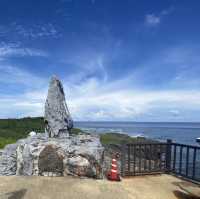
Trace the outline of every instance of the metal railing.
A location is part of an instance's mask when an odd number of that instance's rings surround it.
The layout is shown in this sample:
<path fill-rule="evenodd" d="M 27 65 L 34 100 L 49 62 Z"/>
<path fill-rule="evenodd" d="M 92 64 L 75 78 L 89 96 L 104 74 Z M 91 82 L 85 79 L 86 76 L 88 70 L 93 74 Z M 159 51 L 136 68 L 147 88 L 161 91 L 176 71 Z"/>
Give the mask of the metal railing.
<path fill-rule="evenodd" d="M 163 173 L 171 173 L 175 175 L 184 177 L 195 181 L 200 182 L 200 147 L 175 143 L 170 140 L 166 142 L 145 143 L 141 143 L 127 144 L 122 146 L 121 172 L 122 176 L 130 176 L 150 174 Z"/>
<path fill-rule="evenodd" d="M 200 182 L 200 147 L 196 146 L 186 145 L 185 144 L 171 143 L 171 152 L 169 155 L 171 160 L 170 164 L 170 168 L 168 169 L 170 172 L 183 177 L 196 181 Z"/>

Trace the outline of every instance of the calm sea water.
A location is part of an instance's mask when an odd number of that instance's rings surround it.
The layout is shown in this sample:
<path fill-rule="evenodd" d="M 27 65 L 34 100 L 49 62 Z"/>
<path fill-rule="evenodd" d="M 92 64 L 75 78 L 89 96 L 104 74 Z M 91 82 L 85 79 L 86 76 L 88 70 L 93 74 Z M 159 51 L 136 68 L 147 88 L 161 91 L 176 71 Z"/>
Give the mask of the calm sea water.
<path fill-rule="evenodd" d="M 157 123 L 145 122 L 75 122 L 75 127 L 82 128 L 89 131 L 98 133 L 111 132 L 116 132 L 130 134 L 128 135 L 133 136 L 140 135 L 155 139 L 164 141 L 167 139 L 171 139 L 175 142 L 187 144 L 198 145 L 200 146 L 200 145 L 196 143 L 196 138 L 200 136 L 200 123 L 169 123 L 161 122 Z"/>

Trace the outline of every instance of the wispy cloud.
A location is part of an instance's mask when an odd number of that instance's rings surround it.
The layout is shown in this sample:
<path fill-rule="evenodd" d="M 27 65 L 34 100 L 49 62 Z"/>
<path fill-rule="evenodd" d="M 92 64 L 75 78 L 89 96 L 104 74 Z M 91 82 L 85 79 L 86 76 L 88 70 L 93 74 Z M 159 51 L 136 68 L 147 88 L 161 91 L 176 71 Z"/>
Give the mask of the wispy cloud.
<path fill-rule="evenodd" d="M 74 66 L 79 69 L 75 74 L 73 73 L 68 75 L 66 79 L 69 80 L 71 81 L 69 82 L 77 83 L 84 80 L 89 77 L 94 76 L 98 77 L 103 81 L 107 81 L 108 77 L 106 65 L 107 58 L 104 54 L 100 53 L 93 52 L 91 53 L 84 52 L 80 53 L 76 54 L 78 55 L 73 55 L 67 56 L 63 59 L 60 61 L 66 64 Z"/>
<path fill-rule="evenodd" d="M 67 103 L 74 119 L 77 120 L 115 120 L 158 121 L 166 120 L 173 121 L 198 120 L 191 115 L 188 116 L 187 112 L 194 111 L 200 111 L 200 91 L 196 90 L 169 90 L 157 91 L 137 90 L 127 86 L 127 78 L 112 82 L 104 81 L 95 77 L 91 77 L 77 84 L 65 79 L 63 82 L 65 90 Z M 38 77 L 21 69 L 13 68 L 13 67 L 6 70 L 1 70 L 1 74 L 4 74 L 4 79 L 0 79 L 0 81 L 7 82 L 8 76 L 12 76 L 12 80 L 8 84 L 24 84 L 28 87 L 24 92 L 10 95 L 0 93 L 0 108 L 1 110 L 0 117 L 6 117 L 39 116 L 44 114 L 44 104 L 47 92 L 48 79 Z M 9 75 L 5 75 L 6 71 Z M 38 86 L 33 86 L 38 84 Z"/>
<path fill-rule="evenodd" d="M 199 107 L 200 93 L 199 91 L 180 90 L 149 91 L 141 90 L 139 91 L 135 89 L 130 88 L 126 88 L 123 82 L 127 80 L 121 80 L 121 85 L 120 87 L 114 83 L 110 86 L 108 82 L 104 84 L 93 79 L 78 86 L 71 86 L 66 89 L 72 92 L 67 92 L 70 96 L 69 106 L 71 110 L 74 117 L 78 120 L 140 120 L 138 121 L 146 120 L 151 121 L 155 120 L 160 121 L 165 120 L 164 117 L 171 121 L 178 118 L 174 118 L 178 112 L 192 110 L 197 109 L 200 111 Z M 181 119 L 184 120 L 185 115 L 183 115 Z M 176 110 L 176 113 L 171 111 L 168 110 Z M 160 111 L 164 112 L 159 115 Z M 67 87 L 67 83 L 65 83 L 65 87 Z"/>
<path fill-rule="evenodd" d="M 160 121 L 164 120 L 171 121 L 182 121 L 193 118 L 194 121 L 196 119 L 192 117 L 192 111 L 200 111 L 200 91 L 196 90 L 191 91 L 185 90 L 175 90 L 154 91 L 138 90 L 130 88 L 124 88 L 123 82 L 127 80 L 121 80 L 121 87 L 119 87 L 117 83 L 113 82 L 112 83 L 104 82 L 95 78 L 91 78 L 84 81 L 80 84 L 73 84 L 64 80 L 64 84 L 67 102 L 72 115 L 75 120 L 94 120 L 92 121 L 101 120 L 117 120 L 156 121 Z M 43 115 L 44 111 L 44 104 L 47 92 L 48 81 L 46 79 L 42 80 L 47 85 L 42 88 L 29 88 L 26 92 L 16 95 L 0 95 L 0 106 L 1 110 L 0 117 L 4 117 L 13 115 L 13 117 L 18 116 L 18 117 L 27 116 L 36 116 Z M 36 77 L 27 77 L 32 79 L 32 81 L 39 82 Z M 186 114 L 180 115 L 180 113 L 188 112 Z M 19 82 L 15 81 L 19 84 Z"/>
<path fill-rule="evenodd" d="M 161 20 L 159 16 L 157 16 L 154 14 L 147 14 L 145 17 L 145 22 L 146 24 L 151 26 L 155 26 L 159 24 Z"/>
<path fill-rule="evenodd" d="M 1 64 L 0 65 L 0 83 L 3 83 L 8 85 L 11 84 L 15 85 L 16 87 L 25 86 L 29 89 L 37 88 L 41 88 L 47 84 L 46 81 L 46 79 L 44 78 L 39 77 L 29 72 L 19 68 L 19 67 L 9 65 Z"/>
<path fill-rule="evenodd" d="M 26 94 L 22 95 L 8 96 L 4 96 L 0 95 L 1 96 L 0 101 L 0 108 L 1 112 L 0 114 L 0 118 L 14 118 L 18 117 L 18 118 L 26 116 L 39 116 L 43 115 L 44 107 L 44 98 L 41 100 L 36 100 L 32 98 L 28 98 L 27 99 Z"/>
<path fill-rule="evenodd" d="M 62 36 L 61 32 L 58 29 L 53 23 L 44 23 L 26 24 L 26 25 L 15 22 L 8 24 L 5 26 L 6 25 L 1 25 L 0 28 L 0 37 L 7 37 L 8 35 L 16 38 L 16 36 L 21 36 L 28 39 L 48 38 L 58 38 Z"/>
<path fill-rule="evenodd" d="M 44 78 L 39 77 L 29 72 L 24 70 L 17 67 L 5 65 L 0 65 L 0 90 L 4 91 L 0 93 L 0 98 L 0 111 L 1 109 L 0 118 L 10 118 L 28 116 L 37 116 L 43 114 L 43 110 L 45 98 L 47 92 L 48 80 Z M 17 88 L 17 92 L 7 93 L 5 86 L 5 84 L 8 89 L 11 85 Z"/>
<path fill-rule="evenodd" d="M 46 24 L 37 24 L 30 26 L 27 27 L 23 25 L 18 24 L 14 24 L 15 30 L 16 28 L 16 33 L 25 37 L 34 39 L 38 38 L 49 37 L 57 38 L 61 36 L 61 34 L 57 29 L 52 23 L 48 23 Z"/>
<path fill-rule="evenodd" d="M 160 24 L 164 16 L 169 15 L 174 9 L 173 5 L 172 7 L 171 5 L 170 7 L 161 11 L 160 13 L 156 14 L 155 13 L 147 14 L 145 16 L 145 23 L 146 25 L 154 27 Z"/>
<path fill-rule="evenodd" d="M 9 43 L 1 42 L 0 45 L 0 58 L 4 58 L 11 57 L 15 56 L 15 57 L 32 56 L 47 57 L 48 55 L 47 53 L 43 51 L 38 49 L 28 48 L 21 47 L 19 43 Z"/>

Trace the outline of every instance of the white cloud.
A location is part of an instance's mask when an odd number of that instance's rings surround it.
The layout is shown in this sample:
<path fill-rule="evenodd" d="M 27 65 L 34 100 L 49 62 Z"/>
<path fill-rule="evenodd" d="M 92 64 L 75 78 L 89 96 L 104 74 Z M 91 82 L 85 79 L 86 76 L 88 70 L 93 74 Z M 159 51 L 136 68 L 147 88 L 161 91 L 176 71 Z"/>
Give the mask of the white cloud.
<path fill-rule="evenodd" d="M 169 8 L 163 10 L 158 14 L 157 15 L 153 13 L 145 15 L 145 23 L 146 25 L 154 27 L 160 24 L 162 19 L 167 15 L 168 15 L 174 10 L 174 6 L 170 6 Z"/>
<path fill-rule="evenodd" d="M 0 93 L 0 118 L 10 118 L 28 116 L 37 116 L 43 114 L 43 110 L 45 97 L 47 92 L 48 80 L 37 76 L 19 68 L 12 66 L 0 66 L 0 89 L 4 91 Z M 14 85 L 18 92 L 13 92 L 9 95 L 9 87 Z M 2 85 L 6 85 L 5 89 Z"/>
<path fill-rule="evenodd" d="M 171 90 L 161 91 L 140 91 L 132 89 L 118 88 L 113 87 L 106 90 L 104 88 L 105 84 L 100 86 L 100 84 L 96 84 L 93 88 L 89 86 L 90 87 L 84 89 L 88 91 L 84 93 L 78 93 L 74 87 L 70 88 L 72 92 L 75 92 L 75 95 L 71 96 L 71 100 L 69 102 L 69 107 L 71 110 L 74 117 L 79 120 L 138 120 L 142 121 L 145 117 L 148 120 L 153 120 L 153 117 L 157 117 L 156 119 L 161 121 L 165 118 L 169 118 L 174 119 L 175 111 L 168 111 L 176 108 L 176 114 L 181 110 L 200 110 L 200 92 L 194 91 L 175 91 Z M 157 115 L 158 110 L 163 112 L 163 115 Z"/>
<path fill-rule="evenodd" d="M 44 38 L 48 37 L 49 38 L 58 38 L 62 36 L 61 32 L 58 29 L 53 23 L 40 23 L 28 24 L 24 25 L 14 22 L 10 24 L 7 24 L 5 27 L 4 25 L 0 25 L 0 36 L 2 37 L 6 37 L 12 35 L 14 35 L 14 37 L 18 36 L 22 36 L 28 39 L 33 39 Z"/>
<path fill-rule="evenodd" d="M 34 39 L 39 38 L 48 37 L 57 38 L 61 36 L 61 34 L 57 29 L 52 23 L 42 24 L 37 24 L 30 26 L 26 27 L 22 25 L 14 23 L 13 25 L 15 30 L 16 30 L 16 33 L 25 37 Z"/>
<path fill-rule="evenodd" d="M 65 90 L 67 103 L 74 119 L 77 120 L 135 120 L 144 121 L 142 120 L 157 121 L 170 120 L 174 121 L 174 116 L 180 116 L 179 112 L 196 111 L 200 111 L 200 91 L 175 91 L 171 90 L 161 91 L 140 91 L 131 89 L 119 88 L 115 88 L 115 86 L 107 87 L 110 89 L 105 89 L 106 84 L 102 84 L 96 80 L 88 80 L 88 81 L 79 86 L 75 85 L 71 85 L 65 82 Z M 37 88 L 29 91 L 20 95 L 0 96 L 0 106 L 1 112 L 0 117 L 31 116 L 38 116 L 43 115 L 45 98 L 46 98 L 47 89 L 41 90 Z M 184 115 L 181 120 L 185 121 Z M 162 114 L 158 113 L 162 112 Z"/>
<path fill-rule="evenodd" d="M 30 48 L 26 48 L 20 47 L 20 44 L 13 43 L 9 43 L 1 42 L 0 45 L 0 58 L 3 59 L 3 58 L 16 56 L 17 57 L 30 56 L 34 56 L 47 57 L 48 55 L 47 53 L 41 50 L 37 49 Z"/>
<path fill-rule="evenodd" d="M 106 58 L 103 54 L 99 54 L 94 52 L 88 55 L 87 52 L 84 52 L 84 53 L 76 55 L 72 55 L 68 57 L 66 56 L 65 60 L 62 60 L 62 62 L 69 65 L 73 65 L 80 69 L 74 74 L 70 75 L 68 75 L 66 79 L 69 82 L 77 83 L 81 81 L 89 76 L 96 74 L 98 75 L 98 77 L 104 81 L 107 81 L 108 77 L 107 71 L 106 68 Z M 92 79 L 93 78 L 89 79 L 92 80 Z"/>
<path fill-rule="evenodd" d="M 151 26 L 155 26 L 159 24 L 161 20 L 160 17 L 153 14 L 147 14 L 145 17 L 145 22 L 146 24 Z"/>
<path fill-rule="evenodd" d="M 15 87 L 25 86 L 31 89 L 32 88 L 34 87 L 39 88 L 45 85 L 46 85 L 46 79 L 42 78 L 39 77 L 32 74 L 27 71 L 23 70 L 18 67 L 16 67 L 9 65 L 0 65 L 0 83 L 3 83 L 8 85 L 11 84 L 15 85 Z"/>
<path fill-rule="evenodd" d="M 43 107 L 44 101 L 34 101 L 33 99 L 29 98 L 25 98 L 25 96 L 23 95 L 14 95 L 12 96 L 8 96 L 3 98 L 1 95 L 0 104 L 0 108 L 1 112 L 0 114 L 0 118 L 11 118 L 29 116 L 38 116 L 43 115 L 44 105 Z"/>

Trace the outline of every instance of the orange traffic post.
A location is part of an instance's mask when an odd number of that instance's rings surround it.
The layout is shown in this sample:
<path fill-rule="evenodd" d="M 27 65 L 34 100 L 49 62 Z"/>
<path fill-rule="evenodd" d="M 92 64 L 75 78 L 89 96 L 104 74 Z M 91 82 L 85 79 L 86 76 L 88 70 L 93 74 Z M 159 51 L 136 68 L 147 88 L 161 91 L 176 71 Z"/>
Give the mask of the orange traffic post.
<path fill-rule="evenodd" d="M 118 172 L 117 169 L 117 163 L 116 159 L 112 159 L 111 169 L 110 172 L 108 172 L 107 178 L 112 181 L 120 181 L 120 177 Z"/>

